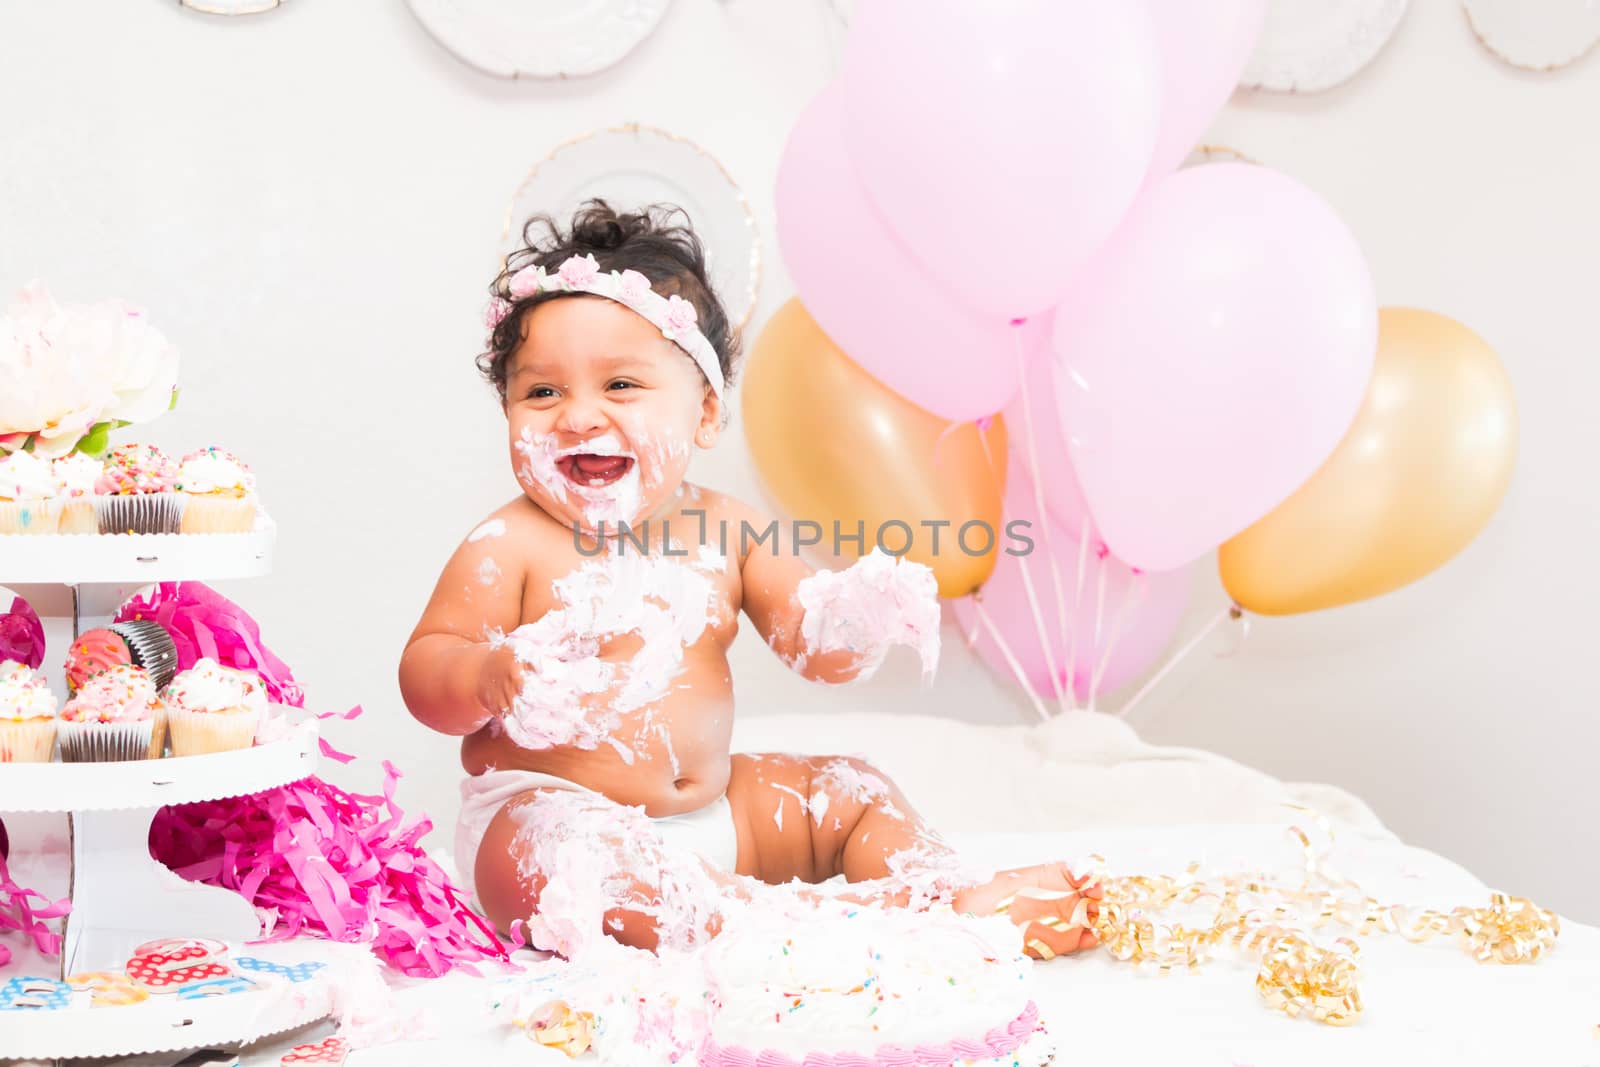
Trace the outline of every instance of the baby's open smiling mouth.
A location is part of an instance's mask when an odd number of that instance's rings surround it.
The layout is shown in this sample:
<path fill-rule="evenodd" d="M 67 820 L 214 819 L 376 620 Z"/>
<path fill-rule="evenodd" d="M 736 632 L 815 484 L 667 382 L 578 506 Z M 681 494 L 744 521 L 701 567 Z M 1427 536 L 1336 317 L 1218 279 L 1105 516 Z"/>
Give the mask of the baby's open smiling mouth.
<path fill-rule="evenodd" d="M 599 488 L 612 484 L 626 475 L 635 461 L 633 457 L 614 455 L 599 455 L 588 453 L 577 453 L 556 458 L 557 469 L 574 485 L 584 488 Z"/>

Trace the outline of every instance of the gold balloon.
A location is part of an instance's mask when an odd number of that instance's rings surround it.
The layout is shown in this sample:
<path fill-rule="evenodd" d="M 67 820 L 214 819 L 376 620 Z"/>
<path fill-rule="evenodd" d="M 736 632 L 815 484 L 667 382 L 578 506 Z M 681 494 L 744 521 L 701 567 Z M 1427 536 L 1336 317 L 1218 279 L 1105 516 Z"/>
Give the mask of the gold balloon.
<path fill-rule="evenodd" d="M 1380 311 L 1379 346 L 1371 382 L 1357 419 L 1328 461 L 1283 504 L 1220 548 L 1219 565 L 1224 586 L 1242 608 L 1269 616 L 1302 613 L 1360 601 L 1395 590 L 1437 569 L 1472 541 L 1494 513 L 1508 487 L 1517 451 L 1518 422 L 1512 386 L 1494 351 L 1477 334 L 1445 316 L 1419 309 L 1385 308 Z"/>
<path fill-rule="evenodd" d="M 910 527 L 912 541 L 906 557 L 931 567 L 943 598 L 967 595 L 989 578 L 1005 540 L 1001 517 L 1007 443 L 1003 421 L 997 416 L 981 430 L 976 423 L 956 424 L 917 407 L 868 374 L 828 339 L 797 299 L 792 299 L 774 315 L 756 342 L 745 369 L 742 396 L 744 428 L 756 466 L 773 497 L 792 518 L 820 523 L 823 549 L 832 548 L 835 520 L 846 535 L 864 523 L 865 541 L 858 555 L 873 549 L 881 525 L 897 521 Z M 882 532 L 886 550 L 900 551 L 908 535 L 893 525 Z M 967 533 L 967 547 L 982 555 L 968 555 L 956 541 L 961 526 L 974 520 L 988 524 L 992 536 L 976 526 Z M 921 524 L 938 522 L 938 553 L 932 552 L 935 529 Z"/>

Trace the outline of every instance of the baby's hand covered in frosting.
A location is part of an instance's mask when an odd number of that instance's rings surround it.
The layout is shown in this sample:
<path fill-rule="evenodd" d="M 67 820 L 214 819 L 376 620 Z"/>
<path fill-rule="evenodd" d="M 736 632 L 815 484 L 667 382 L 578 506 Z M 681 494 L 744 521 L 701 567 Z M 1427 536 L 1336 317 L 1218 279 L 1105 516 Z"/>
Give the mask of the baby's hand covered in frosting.
<path fill-rule="evenodd" d="M 795 593 L 804 611 L 800 632 L 808 652 L 818 654 L 846 650 L 856 653 L 865 664 L 857 678 L 869 677 L 877 669 L 893 645 L 906 645 L 919 651 L 925 676 L 931 676 L 937 665 L 940 638 L 937 581 L 929 567 L 876 549 L 842 572 L 819 571 L 800 582 Z"/>

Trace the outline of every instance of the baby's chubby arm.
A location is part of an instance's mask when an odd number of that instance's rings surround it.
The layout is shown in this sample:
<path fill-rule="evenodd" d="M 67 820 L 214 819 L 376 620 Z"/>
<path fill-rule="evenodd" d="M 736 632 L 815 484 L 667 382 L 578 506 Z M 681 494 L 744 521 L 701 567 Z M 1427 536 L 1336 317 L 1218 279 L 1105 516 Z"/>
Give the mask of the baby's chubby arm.
<path fill-rule="evenodd" d="M 751 544 L 742 564 L 743 609 L 769 646 L 789 666 L 809 679 L 836 685 L 872 676 L 894 643 L 917 648 L 930 675 L 937 661 L 939 641 L 939 611 L 936 580 L 926 566 L 876 552 L 837 572 L 815 570 L 794 550 L 792 524 L 777 522 L 778 538 Z M 772 527 L 773 520 L 741 505 L 751 529 L 762 532 Z"/>
<path fill-rule="evenodd" d="M 492 648 L 487 636 L 494 631 L 509 632 L 520 625 L 525 577 L 518 553 L 506 549 L 508 507 L 477 527 L 446 564 L 430 600 L 402 655 L 398 676 L 403 698 L 415 719 L 446 735 L 469 735 L 510 706 L 521 686 L 521 673 L 511 647 Z"/>

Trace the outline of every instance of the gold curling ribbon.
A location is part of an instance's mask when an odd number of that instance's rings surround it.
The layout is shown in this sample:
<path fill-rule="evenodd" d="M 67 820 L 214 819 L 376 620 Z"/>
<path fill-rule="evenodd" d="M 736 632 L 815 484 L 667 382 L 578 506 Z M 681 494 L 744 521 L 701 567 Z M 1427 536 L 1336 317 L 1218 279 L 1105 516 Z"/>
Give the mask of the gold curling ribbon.
<path fill-rule="evenodd" d="M 1199 862 L 1190 863 L 1182 875 L 1099 877 L 1104 894 L 1092 925 L 1102 947 L 1116 958 L 1167 972 L 1194 969 L 1223 948 L 1260 961 L 1255 986 L 1268 1005 L 1293 1017 L 1302 1014 L 1336 1027 L 1353 1023 L 1363 1010 L 1359 987 L 1358 944 L 1349 937 L 1338 937 L 1333 948 L 1318 946 L 1304 928 L 1340 927 L 1358 934 L 1393 933 L 1415 943 L 1454 933 L 1465 951 L 1481 963 L 1521 964 L 1536 961 L 1556 945 L 1560 919 L 1527 899 L 1494 892 L 1487 907 L 1411 911 L 1399 905 L 1384 905 L 1332 870 L 1306 832 L 1296 825 L 1289 830 L 1302 844 L 1305 868 L 1301 886 L 1288 886 L 1261 876 L 1233 875 L 1201 878 Z M 1209 924 L 1161 923 L 1163 911 L 1214 900 Z M 1331 845 L 1334 833 L 1326 818 L 1291 804 L 1317 819 Z M 1105 869 L 1105 857 L 1093 856 L 1096 868 Z"/>
<path fill-rule="evenodd" d="M 543 1046 L 557 1049 L 572 1057 L 580 1056 L 589 1049 L 592 1041 L 594 1018 L 590 1013 L 577 1011 L 563 1001 L 553 1000 L 542 1005 L 531 1013 L 528 1019 L 516 1023 L 526 1028 L 529 1038 Z"/>

